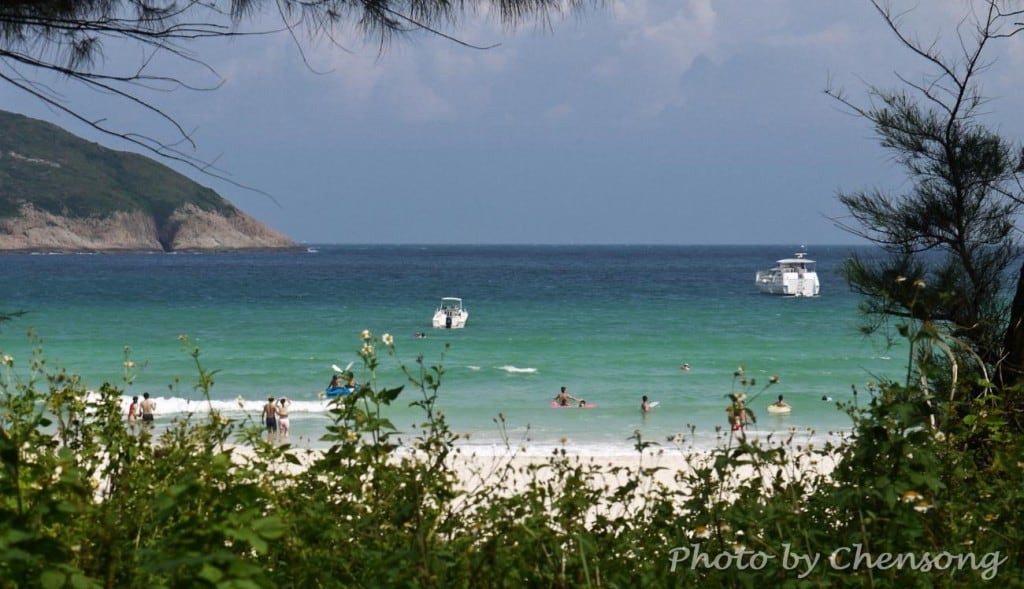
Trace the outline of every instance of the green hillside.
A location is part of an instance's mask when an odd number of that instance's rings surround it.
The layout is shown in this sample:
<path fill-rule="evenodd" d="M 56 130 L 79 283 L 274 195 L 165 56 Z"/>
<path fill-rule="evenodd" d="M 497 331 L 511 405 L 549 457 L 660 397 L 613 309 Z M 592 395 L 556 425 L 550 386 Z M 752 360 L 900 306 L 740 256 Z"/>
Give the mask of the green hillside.
<path fill-rule="evenodd" d="M 0 217 L 16 215 L 23 203 L 32 203 L 36 209 L 67 217 L 104 218 L 115 212 L 140 210 L 151 214 L 160 224 L 185 203 L 192 203 L 204 210 L 218 212 L 226 216 L 233 216 L 238 210 L 211 189 L 202 186 L 152 159 L 136 154 L 112 150 L 82 139 L 52 124 L 5 111 L 0 111 Z"/>

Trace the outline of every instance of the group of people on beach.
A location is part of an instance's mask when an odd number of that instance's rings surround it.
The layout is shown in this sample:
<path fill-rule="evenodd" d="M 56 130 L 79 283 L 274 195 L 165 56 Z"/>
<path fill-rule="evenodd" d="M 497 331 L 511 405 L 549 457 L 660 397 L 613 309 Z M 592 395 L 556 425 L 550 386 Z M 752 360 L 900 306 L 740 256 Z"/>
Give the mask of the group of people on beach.
<path fill-rule="evenodd" d="M 726 408 L 727 420 L 733 431 L 740 431 L 745 429 L 754 419 L 753 415 L 745 405 L 745 396 L 741 394 L 732 394 L 730 405 Z M 579 407 L 586 407 L 586 401 L 570 394 L 566 386 L 562 386 L 553 399 L 558 406 L 567 407 L 575 405 Z M 640 409 L 645 418 L 657 403 L 652 403 L 646 394 L 641 397 Z M 784 397 L 780 394 L 776 402 L 769 406 L 777 409 L 790 409 L 789 404 L 784 401 Z"/>
<path fill-rule="evenodd" d="M 275 401 L 274 396 L 269 396 L 267 402 L 262 408 L 261 417 L 261 423 L 265 425 L 268 435 L 272 437 L 278 435 L 287 436 L 290 428 L 289 417 L 289 408 L 290 402 L 285 396 Z M 134 424 L 141 420 L 145 424 L 153 424 L 156 405 L 155 401 L 151 399 L 149 393 L 145 392 L 140 404 L 138 396 L 133 396 L 127 412 L 127 420 L 130 424 Z"/>
<path fill-rule="evenodd" d="M 726 409 L 728 422 L 734 432 L 745 429 L 748 424 L 753 421 L 753 416 L 745 405 L 745 399 L 743 394 L 731 395 L 733 401 Z M 562 386 L 553 399 L 561 407 L 577 406 L 586 407 L 586 401 L 570 394 L 566 386 Z M 651 402 L 647 395 L 643 395 L 640 404 L 641 413 L 645 415 L 657 404 Z M 779 394 L 777 401 L 770 406 L 777 408 L 787 408 L 791 407 L 784 401 L 783 395 Z"/>
<path fill-rule="evenodd" d="M 731 395 L 732 401 L 730 405 L 726 408 L 727 417 L 733 431 L 737 431 L 744 430 L 751 422 L 756 421 L 751 413 L 745 404 L 745 397 L 741 394 L 736 395 Z M 784 396 L 779 394 L 776 402 L 769 405 L 769 409 L 790 410 L 790 405 L 784 401 Z"/>
<path fill-rule="evenodd" d="M 268 437 L 273 438 L 279 434 L 287 438 L 290 429 L 289 414 L 289 408 L 290 402 L 286 397 L 282 397 L 275 402 L 274 396 L 269 396 L 267 401 L 264 405 L 261 414 L 261 419 L 266 427 Z"/>
<path fill-rule="evenodd" d="M 127 417 L 128 424 L 135 424 L 140 420 L 146 424 L 152 424 L 156 407 L 155 401 L 152 400 L 148 392 L 144 392 L 141 404 L 138 396 L 133 396 L 131 404 L 129 406 Z"/>
<path fill-rule="evenodd" d="M 283 396 L 276 400 L 274 396 L 269 396 L 261 411 L 261 423 L 265 425 L 268 437 L 273 438 L 278 435 L 287 436 L 290 430 L 289 415 L 290 400 Z M 140 420 L 145 423 L 153 423 L 156 404 L 146 391 L 140 404 L 138 396 L 134 396 L 128 410 L 127 420 L 132 424 Z M 732 402 L 726 409 L 728 422 L 734 432 L 744 429 L 753 418 L 745 406 L 743 395 L 732 395 Z M 567 386 L 561 386 L 559 393 L 552 399 L 558 406 L 565 407 L 574 406 L 587 407 L 586 400 L 569 394 Z M 640 410 L 645 416 L 654 407 L 646 395 L 642 395 Z M 341 386 L 339 375 L 334 374 L 328 388 Z M 777 402 L 771 405 L 775 407 L 789 407 L 780 393 Z M 351 377 L 345 386 L 356 387 L 355 379 Z"/>
<path fill-rule="evenodd" d="M 353 375 L 349 375 L 344 384 L 342 384 L 341 379 L 342 375 L 338 374 L 334 374 L 331 379 L 326 389 L 328 391 L 345 388 L 349 389 L 353 391 L 358 387 L 358 383 Z"/>

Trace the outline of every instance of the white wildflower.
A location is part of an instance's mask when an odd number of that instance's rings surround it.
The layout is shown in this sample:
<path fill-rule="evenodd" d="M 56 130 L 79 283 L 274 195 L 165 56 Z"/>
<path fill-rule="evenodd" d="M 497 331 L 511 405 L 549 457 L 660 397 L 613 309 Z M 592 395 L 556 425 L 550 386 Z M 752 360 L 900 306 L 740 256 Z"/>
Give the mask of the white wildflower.
<path fill-rule="evenodd" d="M 923 496 L 915 490 L 907 490 L 902 496 L 902 501 L 906 503 L 913 503 L 923 501 Z"/>

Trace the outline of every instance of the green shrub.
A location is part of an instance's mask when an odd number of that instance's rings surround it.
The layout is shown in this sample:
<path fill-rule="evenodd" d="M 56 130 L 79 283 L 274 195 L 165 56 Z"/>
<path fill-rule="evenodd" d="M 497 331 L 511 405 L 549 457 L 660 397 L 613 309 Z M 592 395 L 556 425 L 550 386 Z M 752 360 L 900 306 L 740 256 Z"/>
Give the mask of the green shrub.
<path fill-rule="evenodd" d="M 1006 431 L 995 394 L 965 400 L 938 422 L 933 417 L 944 410 L 921 388 L 885 383 L 870 388 L 865 407 L 847 406 L 853 424 L 847 440 L 816 445 L 795 431 L 780 439 L 728 432 L 710 452 L 695 452 L 681 444 L 659 448 L 635 434 L 636 465 L 614 467 L 559 451 L 545 459 L 517 461 L 515 444 L 508 442 L 509 455 L 479 464 L 468 479 L 457 471 L 463 451 L 435 403 L 445 373 L 440 365 L 401 366 L 408 383 L 392 388 L 375 381 L 378 362 L 396 358 L 392 338 L 363 335 L 362 354 L 370 380 L 355 393 L 332 402 L 322 453 L 263 440 L 261 428 L 250 420 L 230 420 L 214 410 L 184 417 L 159 432 L 126 424 L 118 406 L 123 391 L 109 383 L 89 393 L 79 377 L 49 368 L 37 350 L 24 376 L 12 357 L 4 356 L 0 376 L 0 587 L 677 587 L 706 586 L 854 587 L 1022 585 L 1021 503 L 1024 493 L 1024 444 Z M 403 435 L 385 418 L 387 405 L 411 402 L 423 415 L 417 431 Z M 201 364 L 199 350 L 183 339 L 208 400 L 213 379 Z M 685 456 L 686 468 L 669 472 L 667 456 Z"/>

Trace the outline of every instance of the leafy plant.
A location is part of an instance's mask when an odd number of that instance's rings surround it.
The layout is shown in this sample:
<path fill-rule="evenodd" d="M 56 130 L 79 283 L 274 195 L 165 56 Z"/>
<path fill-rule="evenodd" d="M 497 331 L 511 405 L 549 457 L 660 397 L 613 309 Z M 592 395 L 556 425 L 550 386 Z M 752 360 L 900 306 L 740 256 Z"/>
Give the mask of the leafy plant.
<path fill-rule="evenodd" d="M 0 377 L 0 587 L 451 587 L 918 586 L 972 587 L 994 579 L 1007 586 L 1021 586 L 1024 443 L 1008 433 L 996 394 L 970 398 L 936 421 L 933 400 L 946 379 L 872 385 L 868 403 L 846 407 L 853 425 L 846 439 L 823 444 L 795 431 L 781 438 L 744 432 L 721 437 L 717 446 L 702 452 L 681 443 L 661 447 L 635 433 L 636 462 L 623 465 L 572 455 L 562 447 L 546 458 L 522 458 L 518 442 L 505 437 L 506 453 L 492 458 L 467 455 L 436 405 L 445 370 L 418 357 L 409 367 L 399 360 L 391 336 L 362 333 L 359 344 L 367 380 L 354 393 L 331 401 L 324 451 L 312 451 L 264 437 L 262 427 L 249 418 L 231 419 L 215 410 L 182 416 L 161 431 L 126 423 L 119 406 L 123 391 L 110 384 L 86 391 L 81 378 L 46 365 L 39 346 L 22 377 L 13 358 L 4 355 Z M 408 432 L 386 418 L 388 406 L 403 401 L 418 409 L 422 419 Z M 185 337 L 181 343 L 198 371 L 197 389 L 209 400 L 215 378 L 202 364 L 199 350 Z M 377 369 L 383 361 L 398 361 L 407 382 L 397 387 L 378 382 Z M 918 374 L 934 374 L 940 355 L 917 354 Z M 730 395 L 747 395 L 758 384 L 735 373 Z M 134 363 L 125 349 L 126 384 Z"/>

